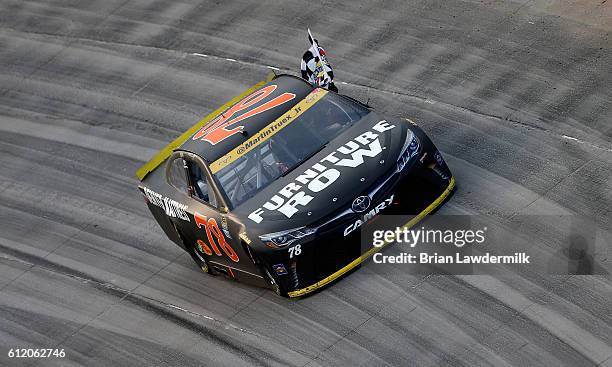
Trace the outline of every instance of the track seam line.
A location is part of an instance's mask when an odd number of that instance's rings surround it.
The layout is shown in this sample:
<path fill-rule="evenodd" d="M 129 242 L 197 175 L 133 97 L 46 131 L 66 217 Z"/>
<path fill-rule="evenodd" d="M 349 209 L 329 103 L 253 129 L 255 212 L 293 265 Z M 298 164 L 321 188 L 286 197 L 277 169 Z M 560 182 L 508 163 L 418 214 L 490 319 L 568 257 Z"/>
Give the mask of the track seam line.
<path fill-rule="evenodd" d="M 130 291 L 130 294 L 126 295 L 127 296 L 133 294 L 139 297 L 159 303 L 168 307 L 176 309 L 188 314 L 194 316 L 215 322 L 219 322 L 235 330 L 254 335 L 258 335 L 257 334 L 246 329 L 221 320 L 216 318 L 198 313 L 181 307 L 176 305 L 158 300 L 154 298 L 143 295 L 136 293 L 136 291 L 153 277 L 172 264 L 176 262 L 177 259 L 185 254 L 181 251 L 176 257 L 163 267 L 142 282 L 137 286 Z"/>
<path fill-rule="evenodd" d="M 356 332 L 356 330 L 365 324 L 373 318 L 379 315 L 385 308 L 384 306 L 377 312 L 371 315 L 365 320 L 361 323 L 345 333 L 345 334 L 319 352 L 319 353 L 305 364 L 301 367 L 305 367 L 319 358 L 323 353 L 331 348 L 338 343 L 345 339 L 350 335 Z M 394 302 L 403 296 L 403 294 L 393 299 L 390 303 Z M 415 305 L 408 313 L 410 313 L 419 307 Z"/>
<path fill-rule="evenodd" d="M 199 318 L 219 325 L 226 330 L 230 329 L 237 332 L 254 336 L 258 338 L 262 338 L 269 339 L 269 337 L 262 335 L 250 330 L 235 325 L 224 320 L 205 315 L 155 298 L 136 293 L 137 289 L 153 277 L 175 262 L 180 257 L 185 253 L 180 253 L 161 268 L 138 285 L 130 290 L 116 286 L 114 284 L 100 281 L 77 275 L 55 270 L 46 266 L 34 265 L 42 270 L 83 282 L 92 284 L 119 292 L 124 293 L 119 300 L 111 304 L 106 308 L 86 323 L 80 327 L 73 333 L 64 339 L 52 348 L 57 348 L 74 336 L 80 333 L 83 329 L 115 307 L 130 298 L 144 300 L 150 303 L 154 303 L 164 307 L 179 311 L 193 317 Z M 19 258 L 9 257 L 1 257 L 7 260 L 27 264 L 32 264 Z M 198 340 L 191 345 L 193 345 L 206 340 L 203 335 L 199 335 Z"/>
<path fill-rule="evenodd" d="M 92 284 L 119 292 L 124 294 L 118 302 L 114 303 L 109 306 L 115 306 L 122 300 L 130 296 L 139 298 L 171 308 L 175 309 L 196 317 L 223 324 L 228 327 L 241 332 L 259 336 L 254 332 L 247 329 L 236 326 L 219 319 L 186 309 L 177 305 L 159 300 L 155 298 L 136 293 L 136 289 L 169 266 L 174 263 L 180 257 L 185 254 L 181 253 L 171 260 L 159 270 L 146 279 L 138 285 L 131 289 L 122 288 L 111 283 L 100 281 L 82 276 L 77 275 L 55 270 L 51 268 L 31 263 L 20 258 L 0 255 L 0 259 L 29 265 L 38 269 L 85 283 Z"/>
<path fill-rule="evenodd" d="M 184 54 L 182 55 L 163 67 L 158 72 L 151 76 L 151 77 L 145 84 L 130 95 L 130 97 L 134 97 L 137 95 L 146 88 L 161 75 L 167 70 L 171 68 L 180 61 L 186 59 L 184 58 L 188 55 Z"/>
<path fill-rule="evenodd" d="M 603 366 L 604 363 L 612 358 L 612 355 L 609 356 L 605 359 L 596 365 L 596 367 Z"/>
<path fill-rule="evenodd" d="M 497 327 L 492 329 L 486 336 L 486 339 L 494 335 L 503 328 L 507 326 L 512 320 L 516 319 L 516 317 L 522 314 L 536 303 L 536 301 L 530 301 L 532 302 L 520 309 L 513 308 L 505 303 L 499 302 L 512 310 L 511 316 L 507 322 L 501 321 Z M 569 280 L 574 275 L 569 275 L 558 284 L 547 292 L 549 298 L 551 294 Z M 495 351 L 490 349 L 488 346 L 484 345 L 478 341 L 474 340 L 475 344 L 479 345 L 492 352 L 495 353 Z M 515 350 L 516 353 L 522 348 L 531 343 L 527 342 Z M 477 286 L 476 288 L 480 291 L 491 297 L 489 294 L 481 290 Z M 462 354 L 460 353 L 455 357 L 462 357 L 467 351 Z M 460 280 L 464 282 L 461 277 L 453 276 L 455 278 Z M 501 355 L 496 354 L 501 358 L 505 360 Z M 567 345 L 565 342 L 561 341 L 562 342 Z M 568 345 L 570 348 L 572 347 Z M 498 300 L 497 298 L 494 299 Z"/>
<path fill-rule="evenodd" d="M 95 220 L 85 224 L 82 228 L 78 229 L 75 233 L 69 236 L 63 241 L 55 248 L 46 254 L 42 259 L 49 261 L 47 258 L 65 245 L 68 242 L 73 239 L 80 234 L 84 232 L 87 228 L 93 224 Z M 13 280 L 1 288 L 0 291 L 3 291 L 7 287 L 35 268 L 45 269 L 45 268 L 35 264 L 33 266 Z M 116 203 L 113 203 L 109 206 L 113 207 L 115 206 L 125 199 L 130 194 L 128 193 L 120 198 Z"/>
<path fill-rule="evenodd" d="M 258 300 L 262 298 L 264 294 L 268 292 L 268 290 L 266 289 L 260 291 L 259 295 L 245 305 L 239 309 L 229 317 L 228 316 L 228 320 L 232 320 L 232 319 L 250 306 Z"/>
<path fill-rule="evenodd" d="M 592 159 L 589 159 L 575 170 L 571 172 L 567 175 L 561 179 L 546 191 L 524 207 L 519 210 L 515 211 L 508 219 L 509 220 L 513 219 L 516 216 L 521 212 L 522 212 L 539 200 L 543 198 L 553 190 L 560 185 L 567 179 L 579 171 L 587 165 L 592 162 Z"/>
<path fill-rule="evenodd" d="M 82 330 L 90 325 L 117 305 L 124 301 L 127 297 L 131 295 L 139 286 L 150 279 L 168 266 L 180 256 L 182 255 L 180 253 L 173 261 L 169 261 L 166 265 L 159 269 L 156 273 L 152 274 L 146 279 L 137 286 L 132 289 L 125 292 L 126 290 L 119 287 L 115 287 L 115 290 L 125 293 L 119 300 L 109 305 L 103 310 L 94 317 L 74 331 L 73 333 L 65 338 L 61 341 L 56 344 L 53 348 L 55 349 L 59 347 L 73 337 L 80 333 Z M 80 276 L 75 278 L 81 278 Z"/>
<path fill-rule="evenodd" d="M 23 261 L 19 261 L 16 259 L 9 258 L 4 256 L 0 254 L 0 259 L 18 262 L 24 264 L 29 265 L 28 269 L 25 270 L 20 274 L 11 280 L 1 288 L 0 289 L 0 293 L 1 293 L 12 284 L 17 280 L 30 271 L 34 267 L 37 265 L 33 264 Z"/>
<path fill-rule="evenodd" d="M 14 257 L 0 256 L 0 259 L 26 264 L 32 265 L 30 269 L 35 267 L 39 269 L 86 283 L 90 283 L 119 292 L 123 293 L 120 299 L 110 304 L 103 310 L 89 320 L 68 336 L 53 346 L 52 348 L 58 348 L 70 339 L 78 334 L 84 329 L 116 306 L 120 304 L 129 297 L 134 297 L 139 298 L 170 308 L 177 310 L 194 317 L 206 320 L 210 322 L 222 324 L 224 327 L 232 329 L 239 332 L 261 337 L 259 334 L 224 321 L 219 319 L 195 312 L 176 305 L 143 295 L 135 293 L 138 288 L 176 261 L 184 253 L 180 253 L 176 257 L 140 283 L 130 290 L 115 285 L 111 283 L 103 282 L 76 275 L 58 271 L 47 267 L 34 264 Z"/>
<path fill-rule="evenodd" d="M 368 318 L 361 323 L 350 330 L 326 347 L 313 357 L 305 364 L 301 367 L 305 367 L 320 357 L 324 352 L 328 350 L 341 341 L 345 339 L 350 335 L 356 332 L 357 328 L 358 329 L 373 318 L 379 315 L 384 310 L 391 305 L 400 298 L 406 296 L 402 293 L 401 293 L 391 301 L 385 306 L 381 308 L 376 312 L 372 314 L 370 314 Z M 417 283 L 409 287 L 411 289 L 415 289 L 427 281 L 433 274 L 433 273 L 425 276 Z M 415 310 L 418 306 L 415 305 L 408 313 L 410 313 Z"/>
<path fill-rule="evenodd" d="M 529 3 L 533 1 L 534 0 L 527 0 L 519 6 L 510 14 L 510 18 L 514 16 L 517 12 Z"/>

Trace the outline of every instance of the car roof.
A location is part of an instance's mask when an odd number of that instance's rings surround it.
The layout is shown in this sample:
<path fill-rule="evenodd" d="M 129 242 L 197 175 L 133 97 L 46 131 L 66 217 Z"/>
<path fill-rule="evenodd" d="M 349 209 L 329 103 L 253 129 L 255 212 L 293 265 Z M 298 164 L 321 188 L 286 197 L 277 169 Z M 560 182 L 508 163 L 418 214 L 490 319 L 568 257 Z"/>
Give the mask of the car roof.
<path fill-rule="evenodd" d="M 227 109 L 221 114 L 213 119 L 195 134 L 184 142 L 177 150 L 184 150 L 197 154 L 207 161 L 212 162 L 218 159 L 278 118 L 307 96 L 315 88 L 302 79 L 291 75 L 277 75 L 277 77 Z M 244 133 L 239 132 L 242 125 Z"/>

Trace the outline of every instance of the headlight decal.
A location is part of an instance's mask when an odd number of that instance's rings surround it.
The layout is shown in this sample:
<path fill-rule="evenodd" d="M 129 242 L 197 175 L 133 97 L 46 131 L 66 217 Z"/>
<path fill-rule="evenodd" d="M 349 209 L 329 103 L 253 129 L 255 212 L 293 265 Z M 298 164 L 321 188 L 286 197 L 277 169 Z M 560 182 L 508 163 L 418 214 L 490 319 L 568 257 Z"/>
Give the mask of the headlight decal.
<path fill-rule="evenodd" d="M 414 134 L 410 132 L 410 135 L 407 137 L 401 152 L 402 152 L 397 161 L 397 171 L 400 172 L 403 170 L 412 157 L 416 156 L 420 150 L 420 144 L 418 138 Z"/>
<path fill-rule="evenodd" d="M 262 241 L 269 247 L 274 248 L 278 248 L 287 246 L 299 240 L 310 236 L 314 234 L 317 230 L 311 228 L 305 227 L 301 227 L 288 230 L 266 234 L 259 236 Z"/>

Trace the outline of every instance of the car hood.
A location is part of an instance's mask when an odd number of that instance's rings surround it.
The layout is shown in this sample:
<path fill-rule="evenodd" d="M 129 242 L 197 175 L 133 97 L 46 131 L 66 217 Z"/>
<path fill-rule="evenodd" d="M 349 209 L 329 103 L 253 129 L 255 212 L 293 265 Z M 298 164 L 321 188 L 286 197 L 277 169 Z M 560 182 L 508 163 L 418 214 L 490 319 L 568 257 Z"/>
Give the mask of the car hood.
<path fill-rule="evenodd" d="M 391 173 L 396 167 L 396 163 L 408 134 L 413 134 L 406 123 L 395 121 L 387 121 L 372 111 L 349 129 L 328 143 L 326 147 L 285 176 L 278 179 L 253 197 L 242 204 L 232 212 L 246 225 L 248 232 L 257 235 L 307 226 L 320 220 L 339 210 L 347 208 L 358 196 L 366 194 L 379 177 Z"/>

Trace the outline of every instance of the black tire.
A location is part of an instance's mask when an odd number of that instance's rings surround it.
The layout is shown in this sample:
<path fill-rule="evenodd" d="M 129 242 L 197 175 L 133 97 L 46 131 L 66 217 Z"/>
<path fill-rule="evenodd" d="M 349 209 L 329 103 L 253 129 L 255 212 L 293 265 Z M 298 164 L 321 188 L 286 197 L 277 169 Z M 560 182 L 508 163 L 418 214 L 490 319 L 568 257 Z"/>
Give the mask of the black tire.
<path fill-rule="evenodd" d="M 265 276 L 266 280 L 274 292 L 279 296 L 288 298 L 288 296 L 287 292 L 282 285 L 279 284 L 269 271 L 266 266 L 262 264 L 261 266 L 262 270 L 262 272 Z"/>
<path fill-rule="evenodd" d="M 213 276 L 217 274 L 209 265 L 207 260 L 200 255 L 196 247 L 188 244 L 181 232 L 173 222 L 172 224 L 175 230 L 183 244 L 185 249 L 187 249 L 189 254 L 200 269 L 204 272 Z"/>
<path fill-rule="evenodd" d="M 207 260 L 205 258 L 201 256 L 199 252 L 195 246 L 191 246 L 190 249 L 191 248 L 190 254 L 194 261 L 203 272 L 213 276 L 217 275 L 217 274 L 209 264 Z"/>
<path fill-rule="evenodd" d="M 216 275 L 216 274 L 208 262 L 199 252 L 196 246 L 191 246 L 187 244 L 186 243 L 186 247 L 190 250 L 188 252 L 198 267 L 205 273 L 213 276 Z"/>

